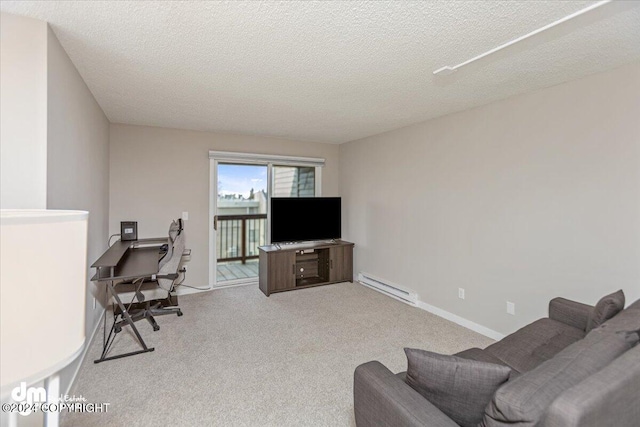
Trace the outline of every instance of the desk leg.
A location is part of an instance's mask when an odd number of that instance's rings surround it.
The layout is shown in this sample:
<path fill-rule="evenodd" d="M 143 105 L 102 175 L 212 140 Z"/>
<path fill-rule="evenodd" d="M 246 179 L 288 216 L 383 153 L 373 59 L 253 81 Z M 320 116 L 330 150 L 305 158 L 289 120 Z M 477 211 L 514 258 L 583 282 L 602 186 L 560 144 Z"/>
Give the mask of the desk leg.
<path fill-rule="evenodd" d="M 112 281 L 107 287 L 108 290 L 114 298 L 126 321 L 131 327 L 143 349 L 138 351 L 126 353 L 105 358 L 108 347 L 106 343 L 104 343 L 103 352 L 100 359 L 94 360 L 94 363 L 99 363 L 104 361 L 111 360 L 148 352 L 154 351 L 154 348 L 148 348 L 145 343 L 129 314 L 129 313 L 117 294 L 114 283 Z M 111 332 L 108 336 L 111 337 Z"/>

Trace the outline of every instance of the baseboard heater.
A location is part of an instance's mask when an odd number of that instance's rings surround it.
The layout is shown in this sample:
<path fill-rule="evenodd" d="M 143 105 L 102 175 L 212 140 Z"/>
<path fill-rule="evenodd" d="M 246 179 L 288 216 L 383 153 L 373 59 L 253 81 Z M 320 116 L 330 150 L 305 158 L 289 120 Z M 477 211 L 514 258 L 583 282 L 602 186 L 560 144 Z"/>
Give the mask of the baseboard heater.
<path fill-rule="evenodd" d="M 368 287 L 412 305 L 417 305 L 418 298 L 416 293 L 401 288 L 396 285 L 370 275 L 361 271 L 358 275 L 358 281 Z"/>

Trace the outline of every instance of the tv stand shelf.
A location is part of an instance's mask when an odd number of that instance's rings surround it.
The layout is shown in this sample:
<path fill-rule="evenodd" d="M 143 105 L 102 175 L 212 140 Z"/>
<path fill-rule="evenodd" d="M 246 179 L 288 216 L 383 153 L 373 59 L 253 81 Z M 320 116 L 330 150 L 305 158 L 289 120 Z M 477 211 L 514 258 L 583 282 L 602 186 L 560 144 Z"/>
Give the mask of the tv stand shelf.
<path fill-rule="evenodd" d="M 259 288 L 267 297 L 272 293 L 348 281 L 353 282 L 353 243 L 340 240 L 328 242 L 318 242 L 300 243 L 289 245 L 269 245 L 259 247 Z"/>

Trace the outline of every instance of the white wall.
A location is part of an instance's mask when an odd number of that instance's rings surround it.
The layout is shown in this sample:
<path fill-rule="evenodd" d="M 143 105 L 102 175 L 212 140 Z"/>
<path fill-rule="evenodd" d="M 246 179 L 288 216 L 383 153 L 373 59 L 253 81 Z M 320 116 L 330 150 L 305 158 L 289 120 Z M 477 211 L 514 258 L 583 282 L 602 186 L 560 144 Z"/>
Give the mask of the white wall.
<path fill-rule="evenodd" d="M 88 260 L 90 265 L 107 247 L 109 185 L 109 122 L 54 34 L 45 22 L 2 13 L 1 65 L 2 81 L 1 93 L 2 201 L 2 208 L 76 209 L 89 211 Z M 97 290 L 90 281 L 91 269 L 87 268 L 87 294 L 85 312 L 85 329 L 87 344 L 102 312 L 102 307 L 93 308 L 93 295 L 103 295 L 103 290 Z M 79 365 L 79 358 L 60 372 L 61 392 L 66 392 Z M 42 425 L 42 414 L 33 414 L 28 417 L 19 417 L 19 426 Z"/>
<path fill-rule="evenodd" d="M 46 22 L 0 12 L 0 181 L 0 207 L 5 208 L 38 208 L 42 209 L 46 207 L 47 173 L 47 111 L 46 107 L 47 91 L 47 26 Z"/>
<path fill-rule="evenodd" d="M 637 64 L 422 123 L 340 146 L 340 179 L 347 226 L 345 238 L 355 242 L 355 272 L 363 271 L 417 291 L 422 301 L 501 333 L 507 333 L 546 314 L 548 300 L 558 295 L 593 304 L 602 295 L 622 288 L 630 301 L 640 297 L 640 65 Z M 516 316 L 506 315 L 506 300 L 516 303 Z M 466 288 L 466 300 L 458 300 L 458 287 Z"/>
<path fill-rule="evenodd" d="M 109 226 L 111 234 L 120 233 L 120 221 L 137 221 L 139 237 L 155 237 L 167 235 L 169 223 L 180 216 L 183 211 L 189 212 L 189 219 L 185 224 L 187 245 L 192 251 L 185 283 L 191 286 L 208 287 L 209 245 L 209 196 L 209 150 L 314 157 L 326 158 L 326 164 L 322 172 L 322 182 L 323 196 L 337 196 L 339 191 L 338 166 L 338 145 L 301 142 L 265 137 L 233 135 L 129 125 L 112 124 L 110 131 L 110 203 Z"/>
<path fill-rule="evenodd" d="M 47 209 L 75 209 L 89 211 L 88 246 L 88 265 L 92 264 L 107 248 L 108 233 L 109 177 L 109 122 L 80 75 L 50 28 L 48 28 L 48 82 L 47 113 L 48 117 L 47 148 L 48 165 L 47 172 Z M 85 329 L 87 344 L 103 310 L 105 289 L 103 284 L 98 288 L 90 279 L 94 271 L 88 267 L 87 272 L 87 287 L 85 315 Z M 66 390 L 77 368 L 78 359 L 61 372 L 61 389 Z M 93 308 L 94 296 L 102 303 Z"/>

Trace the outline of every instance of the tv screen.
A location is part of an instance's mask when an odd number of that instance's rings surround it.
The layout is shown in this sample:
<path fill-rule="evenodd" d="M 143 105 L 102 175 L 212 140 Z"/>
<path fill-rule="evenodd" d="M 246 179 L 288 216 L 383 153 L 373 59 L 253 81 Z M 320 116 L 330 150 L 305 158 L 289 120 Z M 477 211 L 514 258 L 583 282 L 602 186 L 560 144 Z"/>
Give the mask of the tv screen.
<path fill-rule="evenodd" d="M 341 237 L 341 197 L 311 197 L 295 198 L 273 197 L 271 201 L 271 239 L 272 243 L 338 239 Z"/>

